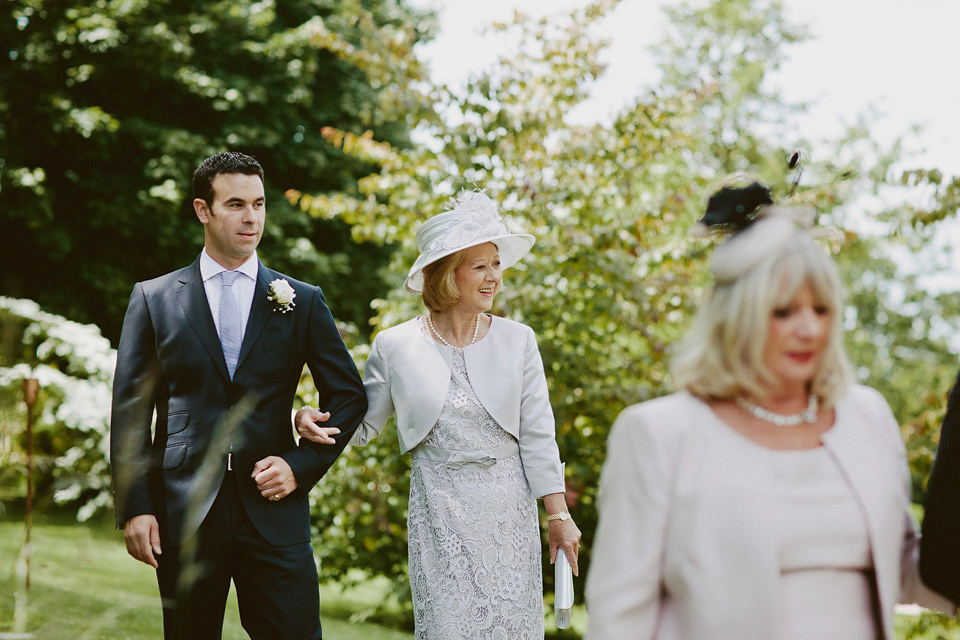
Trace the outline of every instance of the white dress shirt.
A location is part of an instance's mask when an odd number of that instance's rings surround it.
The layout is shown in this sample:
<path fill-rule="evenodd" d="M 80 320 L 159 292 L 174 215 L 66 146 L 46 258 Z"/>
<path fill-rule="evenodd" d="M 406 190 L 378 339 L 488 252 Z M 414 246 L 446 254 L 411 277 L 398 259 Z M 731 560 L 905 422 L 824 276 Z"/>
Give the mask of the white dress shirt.
<path fill-rule="evenodd" d="M 244 276 L 236 279 L 233 285 L 233 291 L 238 303 L 242 341 L 252 305 L 259 265 L 257 254 L 255 253 L 236 270 Z M 199 267 L 204 286 L 207 299 L 218 334 L 220 334 L 219 317 L 219 306 L 222 284 L 219 274 L 228 270 L 211 258 L 204 248 L 201 254 Z"/>

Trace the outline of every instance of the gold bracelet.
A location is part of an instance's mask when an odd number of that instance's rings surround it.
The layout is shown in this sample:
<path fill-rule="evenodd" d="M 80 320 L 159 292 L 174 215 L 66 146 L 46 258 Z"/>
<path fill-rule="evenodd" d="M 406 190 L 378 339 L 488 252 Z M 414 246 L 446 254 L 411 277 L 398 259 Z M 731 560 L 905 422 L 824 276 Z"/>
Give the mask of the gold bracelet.
<path fill-rule="evenodd" d="M 564 511 L 552 515 L 548 515 L 548 522 L 557 520 L 561 521 L 565 521 L 569 519 L 570 515 L 568 511 Z"/>

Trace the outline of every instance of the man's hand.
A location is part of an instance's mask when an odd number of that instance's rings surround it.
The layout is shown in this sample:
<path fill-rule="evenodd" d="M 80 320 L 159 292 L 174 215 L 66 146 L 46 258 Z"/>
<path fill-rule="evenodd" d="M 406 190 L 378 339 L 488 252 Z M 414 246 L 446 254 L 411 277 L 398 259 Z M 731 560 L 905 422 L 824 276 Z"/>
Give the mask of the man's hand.
<path fill-rule="evenodd" d="M 262 496 L 269 500 L 276 501 L 285 497 L 297 489 L 298 483 L 288 463 L 282 458 L 275 456 L 268 456 L 255 464 L 251 477 L 255 480 Z"/>
<path fill-rule="evenodd" d="M 124 537 L 128 553 L 134 558 L 151 566 L 155 569 L 159 566 L 155 556 L 162 555 L 160 543 L 159 529 L 156 517 L 152 514 L 143 514 L 132 517 L 124 523 Z"/>
<path fill-rule="evenodd" d="M 295 422 L 295 426 L 300 436 L 314 442 L 321 444 L 334 444 L 337 442 L 330 436 L 340 434 L 340 429 L 335 427 L 322 427 L 318 423 L 326 422 L 330 417 L 330 412 L 322 412 L 315 408 L 311 407 L 303 407 L 296 413 Z"/>

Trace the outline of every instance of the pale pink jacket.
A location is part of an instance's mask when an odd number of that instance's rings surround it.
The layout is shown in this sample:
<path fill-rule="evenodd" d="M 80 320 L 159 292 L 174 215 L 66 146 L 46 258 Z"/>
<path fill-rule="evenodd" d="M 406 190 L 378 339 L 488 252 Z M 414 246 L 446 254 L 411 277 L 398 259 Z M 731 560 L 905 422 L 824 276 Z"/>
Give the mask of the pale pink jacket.
<path fill-rule="evenodd" d="M 586 585 L 586 601 L 589 617 L 588 640 L 775 640 L 778 627 L 778 546 L 769 517 L 775 506 L 762 465 L 752 465 L 727 454 L 718 430 L 697 428 L 706 420 L 716 419 L 707 405 L 683 391 L 624 409 L 612 428 L 601 479 L 598 529 L 591 543 L 592 561 Z M 867 525 L 882 619 L 878 622 L 886 640 L 893 639 L 893 608 L 897 602 L 915 602 L 947 611 L 953 606 L 921 584 L 917 568 L 918 538 L 909 507 L 909 477 L 899 428 L 885 400 L 874 389 L 854 384 L 836 406 L 836 422 L 822 441 L 841 469 L 859 503 Z"/>

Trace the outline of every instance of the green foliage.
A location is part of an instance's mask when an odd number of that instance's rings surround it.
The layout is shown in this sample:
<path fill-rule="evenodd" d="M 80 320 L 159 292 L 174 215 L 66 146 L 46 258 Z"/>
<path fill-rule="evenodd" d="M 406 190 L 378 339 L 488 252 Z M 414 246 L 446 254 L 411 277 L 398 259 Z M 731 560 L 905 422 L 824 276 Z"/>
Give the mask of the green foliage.
<path fill-rule="evenodd" d="M 322 581 L 353 587 L 368 576 L 356 574 L 354 570 L 360 568 L 369 575 L 384 576 L 390 579 L 392 593 L 411 629 L 412 604 L 406 570 L 407 548 L 406 512 L 409 487 L 409 469 L 407 461 L 396 453 L 398 449 L 395 429 L 387 428 L 381 438 L 363 448 L 351 447 L 344 453 L 345 461 L 340 462 L 311 493 L 311 512 L 315 525 L 315 538 L 322 542 L 314 547 Z M 379 614 L 384 602 L 370 602 L 367 610 L 356 612 L 368 615 Z"/>
<path fill-rule="evenodd" d="M 226 148 L 248 152 L 265 165 L 270 216 L 260 253 L 265 263 L 323 285 L 339 317 L 366 327 L 369 299 L 383 289 L 376 276 L 387 250 L 350 243 L 342 225 L 316 220 L 288 205 L 282 194 L 291 186 L 324 193 L 347 189 L 377 166 L 342 153 L 322 139 L 324 125 L 373 136 L 401 147 L 410 144 L 408 131 L 426 105 L 416 86 L 424 75 L 411 47 L 435 26 L 432 18 L 393 0 L 235 0 L 199 3 L 178 0 L 80 1 L 10 0 L 0 10 L 0 176 L 4 233 L 11 250 L 0 253 L 0 294 L 34 298 L 47 309 L 78 320 L 96 322 L 110 339 L 117 340 L 128 295 L 135 281 L 156 276 L 194 260 L 202 243 L 202 230 L 192 211 L 191 173 L 202 159 Z"/>
<path fill-rule="evenodd" d="M 668 93 L 693 93 L 698 104 L 698 114 L 692 124 L 698 136 L 710 145 L 702 160 L 724 173 L 747 170 L 760 175 L 778 174 L 783 172 L 782 156 L 775 149 L 801 149 L 799 137 L 791 135 L 790 116 L 802 111 L 805 105 L 787 103 L 774 91 L 768 88 L 768 78 L 787 58 L 789 45 L 809 39 L 807 28 L 787 21 L 780 0 L 726 0 L 694 3 L 684 1 L 675 6 L 665 6 L 664 11 L 670 20 L 662 41 L 654 48 L 663 77 L 661 89 Z"/>
<path fill-rule="evenodd" d="M 271 219 L 261 254 L 271 265 L 323 284 L 359 367 L 368 355 L 367 314 L 373 313 L 372 330 L 393 326 L 421 312 L 420 301 L 399 288 L 416 254 L 414 230 L 460 189 L 481 186 L 496 201 L 509 227 L 537 235 L 535 251 L 508 272 L 494 311 L 534 327 L 546 367 L 572 510 L 585 536 L 580 575 L 588 568 L 597 486 L 609 426 L 624 406 L 669 392 L 670 347 L 686 329 L 706 282 L 707 243 L 686 236 L 713 181 L 731 172 L 750 171 L 772 187 L 780 201 L 815 205 L 823 222 L 845 231 L 833 247 L 849 288 L 846 341 L 861 380 L 881 390 L 904 427 L 916 496 L 921 500 L 955 363 L 948 320 L 960 313 L 960 295 L 927 293 L 919 276 L 905 273 L 899 255 L 928 248 L 956 212 L 960 183 L 933 170 L 894 171 L 900 147 L 882 148 L 871 140 L 866 119 L 835 140 L 811 142 L 793 131 L 791 116 L 805 107 L 786 103 L 768 88 L 768 76 L 807 32 L 785 20 L 778 0 L 725 0 L 673 6 L 658 58 L 664 78 L 656 90 L 642 94 L 608 125 L 574 126 L 566 118 L 601 72 L 604 45 L 590 31 L 618 3 L 599 0 L 568 15 L 493 26 L 515 38 L 517 49 L 461 88 L 411 86 L 423 74 L 409 46 L 425 34 L 410 26 L 412 13 L 391 2 L 230 2 L 198 7 L 177 1 L 38 4 L 18 0 L 0 31 L 14 53 L 0 63 L 0 186 L 9 237 L 41 259 L 24 266 L 9 255 L 0 258 L 1 291 L 29 284 L 53 309 L 103 317 L 102 326 L 117 327 L 133 279 L 159 274 L 194 257 L 199 232 L 188 207 L 188 175 L 200 158 L 227 145 L 253 153 L 267 166 Z M 357 582 L 356 567 L 393 581 L 393 595 L 407 606 L 406 517 L 409 468 L 390 425 L 380 439 L 364 448 L 351 448 L 310 495 L 322 580 Z M 51 487 L 87 513 L 102 505 L 106 416 L 92 412 L 88 429 L 52 408 L 81 394 L 96 398 L 108 382 L 110 346 L 82 333 L 54 337 L 55 319 L 34 308 L 5 307 L 0 356 L 16 351 L 45 376 L 43 449 L 51 463 Z M 859 197 L 919 188 L 931 195 L 927 203 L 887 207 L 864 223 Z M 4 405 L 14 406 L 21 369 L 0 369 Z M 302 403 L 317 405 L 316 391 L 306 375 L 299 390 Z M 798 148 L 805 156 L 800 172 L 790 173 L 785 161 Z M 412 146 L 407 132 L 417 126 L 431 143 Z M 922 616 L 909 633 L 922 633 L 934 620 Z M 80 471 L 85 480 L 69 476 L 61 461 Z M 15 482 L 0 480 L 15 495 Z"/>
<path fill-rule="evenodd" d="M 497 200 L 508 225 L 537 236 L 535 251 L 509 272 L 495 311 L 531 325 L 537 333 L 548 376 L 562 457 L 567 461 L 568 495 L 572 512 L 587 537 L 581 567 L 589 564 L 589 533 L 595 526 L 596 487 L 609 426 L 623 406 L 667 392 L 669 348 L 686 326 L 704 280 L 703 243 L 687 238 L 687 228 L 698 217 L 705 181 L 701 161 L 710 154 L 710 142 L 699 137 L 700 99 L 695 91 L 643 95 L 610 126 L 571 126 L 564 117 L 586 94 L 587 83 L 603 70 L 598 58 L 604 44 L 593 39 L 588 29 L 617 3 L 597 2 L 568 16 L 537 21 L 521 16 L 513 24 L 496 26 L 515 35 L 519 47 L 494 70 L 472 78 L 463 92 L 437 89 L 450 120 L 433 123 L 434 147 L 402 151 L 342 132 L 334 140 L 346 153 L 382 159 L 382 170 L 359 181 L 357 197 L 289 195 L 319 218 L 335 217 L 350 225 L 355 239 L 385 241 L 398 248 L 391 261 L 395 287 L 416 255 L 413 236 L 421 221 L 442 210 L 446 199 L 459 189 L 480 185 Z M 346 557 L 363 558 L 365 544 L 377 550 L 376 569 L 391 572 L 402 585 L 406 557 L 401 537 L 384 524 L 406 517 L 406 469 L 392 438 L 372 456 L 352 450 L 322 490 L 319 526 L 352 521 L 354 533 L 336 532 L 349 539 Z M 419 301 L 396 290 L 375 303 L 377 327 L 388 327 L 419 313 Z M 375 541 L 383 534 L 395 536 L 388 547 Z M 380 520 L 366 509 L 385 508 Z M 553 576 L 547 565 L 544 576 L 549 589 Z"/>
<path fill-rule="evenodd" d="M 927 188 L 931 190 L 931 207 L 907 206 L 897 217 L 897 233 L 904 233 L 909 230 L 924 240 L 929 240 L 931 235 L 941 227 L 940 222 L 954 219 L 957 211 L 960 207 L 960 176 L 947 177 L 938 169 L 913 169 L 904 172 L 901 176 L 901 183 L 906 186 L 917 188 Z"/>
<path fill-rule="evenodd" d="M 374 303 L 376 328 L 392 326 L 422 311 L 418 300 L 399 291 L 403 276 L 416 255 L 414 230 L 460 188 L 483 187 L 497 201 L 508 225 L 537 235 L 534 252 L 508 273 L 495 310 L 535 328 L 547 371 L 562 458 L 567 461 L 568 499 L 586 540 L 581 557 L 582 576 L 589 564 L 590 533 L 596 525 L 595 497 L 609 426 L 623 406 L 671 391 L 668 370 L 670 347 L 685 330 L 706 281 L 704 243 L 687 238 L 687 229 L 699 217 L 709 185 L 728 173 L 748 170 L 773 187 L 781 202 L 815 205 L 823 223 L 850 230 L 857 218 L 845 210 L 855 196 L 895 182 L 889 169 L 898 151 L 873 144 L 865 123 L 820 146 L 788 134 L 791 114 L 804 106 L 787 104 L 767 89 L 766 76 L 781 63 L 787 45 L 802 40 L 807 32 L 785 21 L 778 1 L 717 0 L 698 8 L 685 4 L 669 10 L 672 23 L 659 50 L 664 77 L 659 91 L 642 95 L 608 126 L 572 126 L 564 117 L 585 95 L 587 83 L 603 70 L 599 60 L 603 46 L 588 30 L 617 3 L 599 1 L 566 17 L 536 20 L 523 17 L 495 28 L 514 34 L 518 47 L 492 70 L 471 78 L 463 92 L 440 86 L 435 93 L 447 118 L 428 122 L 435 145 L 406 151 L 344 132 L 328 131 L 331 142 L 358 159 L 376 159 L 382 170 L 359 181 L 356 196 L 289 193 L 290 199 L 319 218 L 335 218 L 349 225 L 355 239 L 386 242 L 397 249 L 389 262 L 394 290 Z M 922 416 L 906 429 L 918 490 L 935 444 L 936 403 L 915 394 L 921 379 L 931 391 L 951 375 L 949 349 L 931 330 L 936 319 L 916 321 L 916 310 L 935 311 L 945 302 L 925 296 L 915 280 L 903 279 L 877 239 L 847 231 L 834 246 L 851 287 L 848 341 L 863 380 L 883 390 L 901 419 Z M 390 431 L 371 454 L 353 449 L 318 496 L 319 528 L 352 521 L 353 533 L 338 527 L 333 535 L 347 541 L 344 568 L 330 560 L 331 578 L 362 557 L 405 589 L 403 532 L 391 526 L 406 516 L 406 471 Z M 803 152 L 801 169 L 791 175 L 786 160 L 795 149 Z M 545 566 L 547 590 L 553 577 Z"/>
<path fill-rule="evenodd" d="M 895 622 L 895 631 L 896 637 L 902 640 L 948 640 L 955 637 L 960 628 L 960 623 L 955 617 L 937 613 L 932 611 L 925 611 L 915 616 L 898 616 Z"/>
<path fill-rule="evenodd" d="M 914 276 L 903 274 L 894 261 L 882 255 L 875 241 L 861 239 L 848 244 L 837 256 L 848 288 L 848 307 L 845 320 L 848 351 L 863 383 L 876 388 L 882 392 L 902 425 L 912 477 L 914 500 L 923 503 L 926 485 L 939 437 L 939 428 L 946 406 L 946 394 L 956 375 L 956 359 L 937 324 L 949 313 L 949 296 L 932 296 L 921 290 Z"/>
<path fill-rule="evenodd" d="M 27 592 L 22 589 L 22 577 L 14 569 L 24 538 L 24 524 L 19 518 L 0 517 L 0 636 L 15 630 L 12 623 L 15 597 L 23 598 L 26 611 L 26 630 L 36 640 L 62 640 L 66 638 L 153 640 L 162 637 L 162 619 L 155 570 L 128 557 L 121 534 L 113 529 L 111 519 L 96 520 L 83 525 L 49 517 L 35 518 L 32 536 L 31 590 Z M 360 623 L 349 618 L 372 601 L 378 602 L 391 596 L 382 581 L 367 580 L 358 588 L 344 591 L 335 587 L 321 588 L 321 617 L 325 636 L 346 640 L 410 640 L 411 634 L 374 624 Z M 235 590 L 231 589 L 227 602 L 222 640 L 247 640 L 249 636 L 241 625 Z"/>

